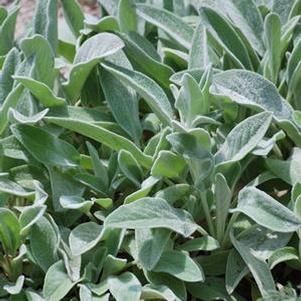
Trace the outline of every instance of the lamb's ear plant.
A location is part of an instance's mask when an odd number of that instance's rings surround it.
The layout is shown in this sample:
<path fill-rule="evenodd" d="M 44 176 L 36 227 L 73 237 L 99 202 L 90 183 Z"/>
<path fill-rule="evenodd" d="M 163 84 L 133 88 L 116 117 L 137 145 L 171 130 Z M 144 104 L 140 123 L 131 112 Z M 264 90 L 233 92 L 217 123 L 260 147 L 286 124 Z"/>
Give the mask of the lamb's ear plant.
<path fill-rule="evenodd" d="M 301 2 L 297 0 L 218 0 L 212 1 L 202 0 L 98 0 L 98 17 L 85 14 L 77 0 L 37 0 L 34 18 L 21 35 L 15 33 L 16 18 L 22 2 L 18 1 L 8 7 L 0 7 L 0 285 L 0 299 L 12 301 L 110 301 L 165 300 L 169 301 L 222 300 L 298 300 L 301 268 L 301 113 Z"/>

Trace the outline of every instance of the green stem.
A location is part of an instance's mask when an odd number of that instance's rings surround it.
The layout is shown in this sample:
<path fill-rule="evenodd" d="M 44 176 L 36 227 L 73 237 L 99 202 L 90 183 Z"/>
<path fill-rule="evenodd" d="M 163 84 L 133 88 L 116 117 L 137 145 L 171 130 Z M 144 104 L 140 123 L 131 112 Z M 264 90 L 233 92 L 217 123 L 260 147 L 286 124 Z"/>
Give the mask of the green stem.
<path fill-rule="evenodd" d="M 89 211 L 85 213 L 91 220 L 92 221 L 98 223 L 98 221 L 90 211 Z"/>
<path fill-rule="evenodd" d="M 4 272 L 7 276 L 8 279 L 12 282 L 13 282 L 17 279 L 17 275 L 15 275 L 15 274 L 12 267 L 11 263 L 12 257 L 8 255 L 4 255 L 1 262 L 1 266 Z"/>
<path fill-rule="evenodd" d="M 299 239 L 299 243 L 298 248 L 299 258 L 301 258 L 301 231 L 299 230 L 297 231 Z"/>
<path fill-rule="evenodd" d="M 208 236 L 209 235 L 207 231 L 205 229 L 198 225 L 198 227 L 196 231 L 203 235 L 204 236 Z"/>
<path fill-rule="evenodd" d="M 164 181 L 167 185 L 172 186 L 174 186 L 174 183 L 170 180 L 167 178 L 165 178 Z"/>
<path fill-rule="evenodd" d="M 200 196 L 202 205 L 204 211 L 207 224 L 209 229 L 209 233 L 213 236 L 215 236 L 215 232 L 213 220 L 211 215 L 210 212 L 206 195 L 206 192 L 200 192 Z"/>
<path fill-rule="evenodd" d="M 283 159 L 283 155 L 278 145 L 276 143 L 273 148 L 273 151 L 278 158 Z"/>
<path fill-rule="evenodd" d="M 281 95 L 282 93 L 286 83 L 286 77 L 283 77 L 283 78 L 278 87 L 278 90 Z"/>
<path fill-rule="evenodd" d="M 231 217 L 228 225 L 225 232 L 224 238 L 222 244 L 222 248 L 225 249 L 229 246 L 230 242 L 229 236 L 230 238 L 230 233 L 231 229 L 237 218 L 239 214 L 238 212 L 235 212 Z"/>

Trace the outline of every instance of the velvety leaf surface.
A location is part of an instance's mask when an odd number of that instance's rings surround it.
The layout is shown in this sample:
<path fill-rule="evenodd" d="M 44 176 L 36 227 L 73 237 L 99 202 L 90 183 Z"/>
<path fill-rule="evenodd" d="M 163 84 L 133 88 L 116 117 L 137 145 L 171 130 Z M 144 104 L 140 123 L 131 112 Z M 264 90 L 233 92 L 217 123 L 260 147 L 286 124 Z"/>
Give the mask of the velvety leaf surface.
<path fill-rule="evenodd" d="M 145 228 L 167 228 L 176 232 L 184 236 L 188 236 L 197 230 L 198 226 L 194 223 L 190 214 L 184 210 L 172 208 L 165 200 L 158 198 L 143 198 L 130 204 L 121 206 L 107 217 L 105 221 L 105 227 L 138 229 Z"/>
<path fill-rule="evenodd" d="M 224 142 L 215 156 L 217 164 L 218 163 L 229 161 L 238 161 L 242 159 L 253 149 L 254 149 L 259 142 L 264 136 L 270 124 L 272 117 L 270 113 L 264 112 L 253 116 L 246 119 L 240 123 L 229 133 Z"/>
<path fill-rule="evenodd" d="M 84 43 L 81 46 L 78 50 L 74 59 L 74 63 L 73 67 L 70 72 L 69 79 L 64 85 L 65 90 L 68 97 L 71 101 L 75 101 L 79 96 L 80 91 L 84 84 L 89 74 L 92 70 L 100 61 L 102 59 L 115 53 L 124 47 L 124 43 L 117 36 L 110 33 L 99 33 L 99 34 L 88 40 Z"/>
<path fill-rule="evenodd" d="M 157 26 L 166 32 L 182 45 L 187 48 L 189 48 L 192 39 L 193 31 L 191 27 L 186 24 L 177 16 L 165 10 L 161 10 L 157 8 L 150 6 L 142 4 L 138 4 L 136 7 L 138 15 L 142 17 L 147 21 Z"/>
<path fill-rule="evenodd" d="M 152 271 L 158 272 L 162 272 L 170 274 L 177 278 L 187 282 L 198 282 L 204 280 L 204 276 L 202 271 L 200 267 L 184 253 L 177 251 L 168 251 L 163 253 L 158 262 Z"/>
<path fill-rule="evenodd" d="M 62 299 L 72 288 L 75 284 L 70 280 L 67 274 L 62 261 L 58 261 L 53 265 L 51 266 L 46 275 L 43 288 L 43 295 L 46 299 L 54 301 L 58 301 Z"/>
<path fill-rule="evenodd" d="M 143 74 L 139 72 L 134 71 L 123 68 L 106 63 L 101 65 L 109 71 L 118 78 L 138 92 L 142 97 L 144 97 L 150 107 L 158 117 L 164 123 L 169 124 L 172 117 L 172 109 L 168 99 L 162 88 L 154 81 Z"/>
<path fill-rule="evenodd" d="M 239 196 L 238 205 L 235 210 L 243 213 L 247 215 L 259 224 L 272 230 L 279 232 L 291 232 L 295 231 L 301 227 L 301 220 L 290 210 L 265 193 L 255 188 L 249 188 L 242 190 Z"/>
<path fill-rule="evenodd" d="M 262 110 L 273 112 L 274 116 L 279 119 L 291 119 L 292 109 L 289 104 L 282 99 L 274 85 L 270 82 L 259 75 L 248 71 L 238 70 L 230 70 L 214 76 L 214 84 L 212 87 L 212 92 L 217 94 L 226 96 L 239 104 L 251 107 L 259 108 Z"/>
<path fill-rule="evenodd" d="M 48 133 L 44 130 L 30 125 L 20 124 L 14 126 L 12 130 L 15 136 L 33 156 L 39 161 L 47 165 L 75 166 L 76 166 L 79 159 L 79 155 L 73 146 L 64 141 L 59 139 L 53 135 Z M 38 140 L 31 139 L 33 136 Z"/>
<path fill-rule="evenodd" d="M 190 301 L 205 300 L 250 301 L 300 300 L 299 276 L 301 269 L 300 253 L 301 223 L 301 38 L 300 30 L 301 0 L 55 0 L 15 1 L 7 0 L 0 7 L 0 300 L 19 301 L 130 301 L 149 300 Z"/>

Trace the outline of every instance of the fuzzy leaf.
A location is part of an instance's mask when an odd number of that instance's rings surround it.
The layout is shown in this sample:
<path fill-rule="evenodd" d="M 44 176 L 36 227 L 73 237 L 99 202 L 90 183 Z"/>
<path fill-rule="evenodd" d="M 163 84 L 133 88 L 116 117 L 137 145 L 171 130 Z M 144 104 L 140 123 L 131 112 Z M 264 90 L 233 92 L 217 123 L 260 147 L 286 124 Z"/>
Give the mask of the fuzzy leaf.
<path fill-rule="evenodd" d="M 190 235 L 198 229 L 198 227 L 194 222 L 190 214 L 186 211 L 179 209 L 175 209 L 168 204 L 165 200 L 158 198 L 143 198 L 130 204 L 124 205 L 112 212 L 105 220 L 105 227 L 108 228 L 138 229 L 166 228 L 174 231 L 186 237 Z"/>
<path fill-rule="evenodd" d="M 94 222 L 86 222 L 88 223 L 83 223 L 79 225 L 74 229 L 71 232 L 69 238 L 69 243 L 71 251 L 73 255 L 77 256 L 85 253 L 94 247 L 99 242 L 102 237 L 103 233 L 103 228 L 99 225 Z"/>
<path fill-rule="evenodd" d="M 253 108 L 272 112 L 277 119 L 282 120 L 284 119 L 291 120 L 292 109 L 288 103 L 284 101 L 273 84 L 257 73 L 241 70 L 229 70 L 216 75 L 213 78 L 213 85 L 211 88 L 212 93 L 219 95 L 223 95 L 228 97 L 238 104 Z"/>
<path fill-rule="evenodd" d="M 250 152 L 254 149 L 264 136 L 271 122 L 272 118 L 272 114 L 267 112 L 263 112 L 246 119 L 240 123 L 229 133 L 224 142 L 215 156 L 217 163 L 220 163 L 230 161 L 234 162 L 242 159 Z"/>
<path fill-rule="evenodd" d="M 170 124 L 173 115 L 171 106 L 168 99 L 166 95 L 160 86 L 154 81 L 145 75 L 139 72 L 130 70 L 125 68 L 114 65 L 110 63 L 101 64 L 103 67 L 126 84 L 133 88 L 135 90 L 145 99 L 150 107 L 162 122 L 166 124 Z"/>
<path fill-rule="evenodd" d="M 125 46 L 122 40 L 115 35 L 110 33 L 100 33 L 85 41 L 78 50 L 74 59 L 74 63 L 70 73 L 68 81 L 64 83 L 64 89 L 67 95 L 71 102 L 75 102 L 78 98 L 86 80 L 88 76 L 94 67 L 104 58 L 108 56 L 112 55 L 120 50 Z"/>
<path fill-rule="evenodd" d="M 141 4 L 136 4 L 137 14 L 143 18 L 147 21 L 157 26 L 163 30 L 178 42 L 178 43 L 187 48 L 191 47 L 190 46 L 193 34 L 193 29 L 179 18 L 179 17 L 166 10 L 162 10 L 149 5 Z"/>
<path fill-rule="evenodd" d="M 15 214 L 10 210 L 6 208 L 0 208 L 0 240 L 4 250 L 7 255 L 14 255 L 17 250 L 19 247 L 21 242 L 20 233 L 20 225 L 18 220 Z"/>
<path fill-rule="evenodd" d="M 87 122 L 82 121 L 75 119 L 70 119 L 51 117 L 47 117 L 47 121 L 68 129 L 72 130 L 90 138 L 104 144 L 109 147 L 115 150 L 119 150 L 124 149 L 132 153 L 132 154 L 140 164 L 147 167 L 150 165 L 151 161 L 150 157 L 143 154 L 141 150 L 133 143 L 129 140 L 104 128 L 100 126 L 94 125 Z"/>
<path fill-rule="evenodd" d="M 301 228 L 301 221 L 293 212 L 283 205 L 281 204 L 264 192 L 252 187 L 243 189 L 240 193 L 237 208 L 233 209 L 234 212 L 241 212 L 247 215 L 256 222 L 260 225 L 277 232 L 293 232 Z"/>
<path fill-rule="evenodd" d="M 57 250 L 58 248 L 58 238 L 54 228 L 50 222 L 45 217 L 41 217 L 32 227 L 30 237 L 30 248 L 33 256 L 38 265 L 41 267 L 44 272 L 47 272 L 48 268 L 58 260 Z"/>
<path fill-rule="evenodd" d="M 108 280 L 108 282 L 109 290 L 116 300 L 117 301 L 139 301 L 141 295 L 142 287 L 139 281 L 134 274 L 127 272 L 126 273 L 119 275 L 121 276 L 111 277 Z"/>
<path fill-rule="evenodd" d="M 50 134 L 44 130 L 40 128 L 29 125 L 23 124 L 14 125 L 11 129 L 14 135 L 19 141 L 32 155 L 35 158 L 42 163 L 46 165 L 55 165 L 66 166 L 73 167 L 78 165 L 79 155 L 75 148 L 70 144 Z M 36 139 L 32 139 L 33 136 Z"/>
<path fill-rule="evenodd" d="M 170 236 L 170 231 L 165 229 L 137 229 L 135 232 L 135 237 L 137 245 L 138 253 L 138 257 L 139 261 L 143 267 L 147 270 L 152 270 L 155 266 L 159 260 L 163 252 L 168 240 Z"/>
<path fill-rule="evenodd" d="M 204 280 L 204 276 L 203 272 L 199 266 L 186 254 L 178 251 L 168 251 L 163 253 L 160 259 L 152 271 L 158 272 L 162 272 L 170 274 L 177 278 L 187 282 L 198 282 Z"/>
<path fill-rule="evenodd" d="M 47 272 L 46 276 L 45 277 L 43 289 L 43 296 L 47 299 L 45 300 L 54 301 L 58 301 L 62 299 L 72 288 L 76 283 L 73 283 L 69 277 L 65 269 L 63 261 L 60 260 L 51 266 Z"/>
<path fill-rule="evenodd" d="M 245 245 L 239 241 L 234 237 L 233 233 L 230 233 L 231 239 L 234 246 L 237 250 L 245 262 L 252 274 L 262 295 L 266 295 L 269 292 L 275 290 L 275 286 L 273 278 L 267 264 L 262 260 L 255 257 Z"/>

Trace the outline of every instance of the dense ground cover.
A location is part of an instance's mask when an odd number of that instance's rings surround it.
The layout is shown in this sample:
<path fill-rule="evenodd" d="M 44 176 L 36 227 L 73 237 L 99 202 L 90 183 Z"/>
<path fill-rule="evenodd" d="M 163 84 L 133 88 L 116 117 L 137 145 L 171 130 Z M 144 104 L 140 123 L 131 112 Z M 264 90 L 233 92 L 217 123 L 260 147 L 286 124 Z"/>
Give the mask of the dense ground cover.
<path fill-rule="evenodd" d="M 166 300 L 171 301 L 200 300 L 298 300 L 301 276 L 301 89 L 301 25 L 300 20 L 301 0 L 144 0 L 99 0 L 99 17 L 85 15 L 75 0 L 41 0 L 37 3 L 35 15 L 22 37 L 14 40 L 15 23 L 18 12 L 18 1 L 9 8 L 0 8 L 0 300 L 23 301 L 59 300 L 108 301 Z M 64 18 L 57 18 L 58 5 Z"/>

